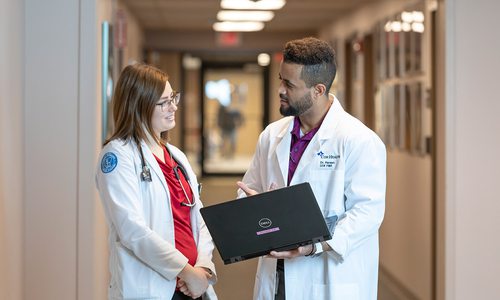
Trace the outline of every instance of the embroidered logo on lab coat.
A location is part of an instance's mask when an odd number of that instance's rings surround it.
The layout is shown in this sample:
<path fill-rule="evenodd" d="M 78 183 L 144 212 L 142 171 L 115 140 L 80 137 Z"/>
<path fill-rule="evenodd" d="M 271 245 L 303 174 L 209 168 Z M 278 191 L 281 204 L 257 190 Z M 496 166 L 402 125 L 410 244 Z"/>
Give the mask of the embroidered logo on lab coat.
<path fill-rule="evenodd" d="M 101 171 L 104 173 L 108 173 L 114 170 L 117 165 L 117 158 L 115 154 L 111 152 L 107 152 L 103 157 L 101 163 Z"/>
<path fill-rule="evenodd" d="M 318 167 L 321 169 L 334 169 L 340 157 L 340 155 L 332 154 L 327 154 L 320 150 L 320 151 L 315 154 L 320 157 Z"/>

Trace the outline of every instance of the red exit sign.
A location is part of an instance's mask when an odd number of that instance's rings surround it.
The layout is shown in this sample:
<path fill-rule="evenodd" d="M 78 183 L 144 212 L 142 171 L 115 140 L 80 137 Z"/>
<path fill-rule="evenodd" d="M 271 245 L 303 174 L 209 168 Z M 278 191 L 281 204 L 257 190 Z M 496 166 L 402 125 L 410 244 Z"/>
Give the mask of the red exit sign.
<path fill-rule="evenodd" d="M 237 32 L 218 32 L 216 36 L 216 42 L 218 46 L 227 47 L 235 47 L 240 45 L 241 43 L 241 33 Z"/>

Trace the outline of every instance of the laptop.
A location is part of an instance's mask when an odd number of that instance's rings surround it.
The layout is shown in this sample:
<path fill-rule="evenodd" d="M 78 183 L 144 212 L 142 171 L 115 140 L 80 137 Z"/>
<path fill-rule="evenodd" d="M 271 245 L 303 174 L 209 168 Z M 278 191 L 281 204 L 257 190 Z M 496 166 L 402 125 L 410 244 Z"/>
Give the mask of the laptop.
<path fill-rule="evenodd" d="M 271 250 L 280 251 L 294 249 L 298 247 L 331 239 L 331 229 L 327 225 L 308 182 L 271 191 L 251 196 L 201 208 L 200 212 L 225 265 L 268 254 Z M 332 224 L 336 222 L 336 218 L 327 220 Z"/>

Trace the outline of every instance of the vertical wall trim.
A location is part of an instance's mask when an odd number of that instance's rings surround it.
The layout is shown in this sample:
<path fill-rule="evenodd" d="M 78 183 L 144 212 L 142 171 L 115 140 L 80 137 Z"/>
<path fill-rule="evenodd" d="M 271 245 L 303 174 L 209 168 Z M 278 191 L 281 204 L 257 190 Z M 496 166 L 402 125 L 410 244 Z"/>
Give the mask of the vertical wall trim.
<path fill-rule="evenodd" d="M 76 108 L 76 146 L 76 188 L 75 193 L 76 205 L 76 209 L 75 213 L 76 219 L 75 234 L 77 238 L 75 239 L 76 247 L 75 246 L 76 253 L 75 268 L 76 272 L 75 281 L 75 299 L 79 299 L 79 289 L 80 287 L 79 282 L 80 274 L 79 269 L 80 253 L 79 249 L 80 243 L 80 213 L 79 215 L 80 207 L 80 145 L 80 118 L 81 94 L 82 90 L 81 85 L 81 50 L 82 28 L 82 1 L 78 0 L 78 18 L 77 22 L 78 26 L 78 39 L 76 40 L 77 46 L 77 94 L 76 98 L 77 103 Z"/>
<path fill-rule="evenodd" d="M 456 189 L 456 131 L 456 102 L 452 100 L 456 99 L 456 82 L 457 84 L 455 63 L 456 59 L 456 29 L 455 25 L 456 11 L 456 0 L 446 1 L 445 26 L 446 30 L 445 41 L 445 120 L 445 180 L 446 187 L 445 194 L 445 256 L 445 299 L 456 299 L 455 294 L 455 235 L 456 225 L 455 221 L 456 211 L 455 201 L 456 197 L 455 193 Z"/>
<path fill-rule="evenodd" d="M 98 90 L 99 65 L 98 56 L 99 29 L 97 13 L 97 0 L 77 0 L 79 8 L 78 16 L 77 65 L 77 126 L 76 130 L 77 160 L 76 176 L 77 180 L 77 193 L 76 197 L 77 205 L 76 218 L 77 222 L 76 229 L 77 238 L 76 243 L 76 292 L 75 299 L 81 300 L 92 299 L 104 299 L 96 293 L 100 283 L 96 278 L 102 278 L 96 263 L 101 256 L 105 256 L 107 253 L 98 252 L 97 246 L 103 237 L 99 227 L 100 221 L 96 207 L 98 202 L 94 182 L 94 169 L 101 141 L 101 133 L 99 129 L 99 112 L 100 94 Z"/>

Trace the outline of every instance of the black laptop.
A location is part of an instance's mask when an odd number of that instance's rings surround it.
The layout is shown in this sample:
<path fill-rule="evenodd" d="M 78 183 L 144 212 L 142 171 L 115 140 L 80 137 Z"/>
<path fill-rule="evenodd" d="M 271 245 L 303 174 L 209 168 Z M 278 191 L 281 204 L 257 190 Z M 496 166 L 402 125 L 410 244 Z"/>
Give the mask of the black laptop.
<path fill-rule="evenodd" d="M 313 243 L 331 239 L 331 234 L 322 214 L 309 183 L 304 183 L 287 187 L 202 208 L 200 211 L 211 234 L 217 248 L 225 264 L 228 264 L 268 254 L 272 250 L 281 251 L 288 250 Z M 336 219 L 329 218 L 329 223 L 335 223 Z"/>

